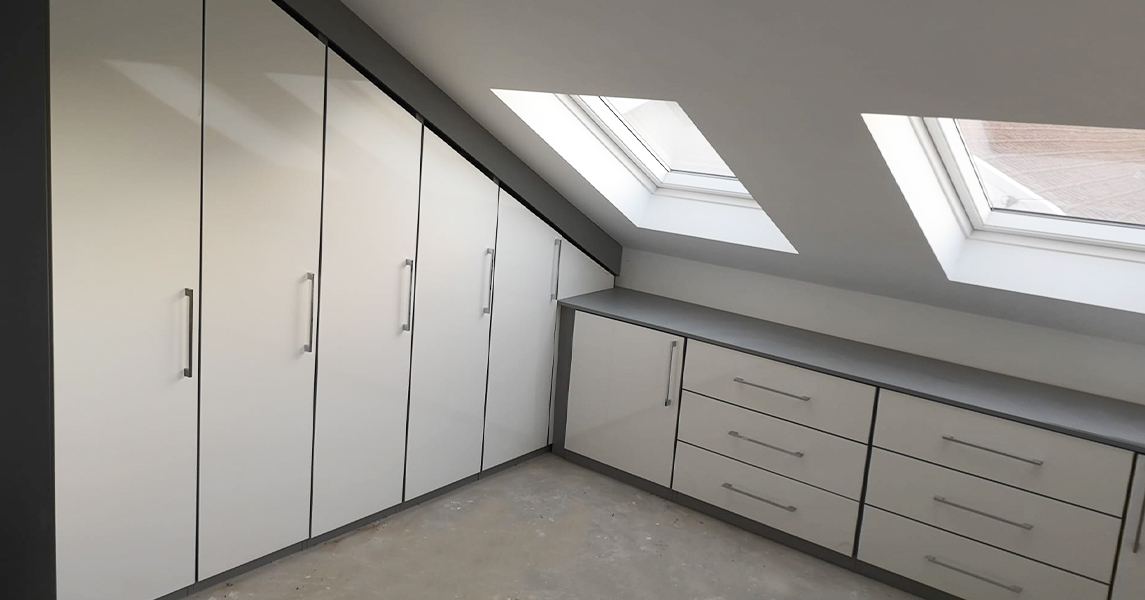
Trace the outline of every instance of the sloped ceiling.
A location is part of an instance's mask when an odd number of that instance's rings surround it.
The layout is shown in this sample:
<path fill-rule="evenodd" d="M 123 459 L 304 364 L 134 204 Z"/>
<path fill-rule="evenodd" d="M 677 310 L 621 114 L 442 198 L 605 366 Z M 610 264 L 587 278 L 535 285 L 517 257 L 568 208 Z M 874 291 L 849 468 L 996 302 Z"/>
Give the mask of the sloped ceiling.
<path fill-rule="evenodd" d="M 865 112 L 1139 128 L 1145 128 L 1145 11 L 1139 1 L 962 0 L 942 2 L 911 0 L 343 0 L 354 11 L 581 210 L 627 247 L 1125 341 L 1145 343 L 1145 316 L 948 282 L 859 116 Z M 493 88 L 666 99 L 679 102 L 800 253 L 793 255 L 637 229 L 489 91 Z"/>

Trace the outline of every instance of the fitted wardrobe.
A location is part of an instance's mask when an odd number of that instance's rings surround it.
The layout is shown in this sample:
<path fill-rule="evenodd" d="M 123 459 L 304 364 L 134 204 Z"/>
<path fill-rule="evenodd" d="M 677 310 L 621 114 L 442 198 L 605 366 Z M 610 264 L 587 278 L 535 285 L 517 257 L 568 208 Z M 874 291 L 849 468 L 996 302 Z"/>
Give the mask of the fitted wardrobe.
<path fill-rule="evenodd" d="M 411 501 L 548 446 L 551 398 L 558 299 L 612 286 L 611 276 L 342 57 L 269 0 L 53 0 L 51 7 L 51 110 L 57 587 L 60 600 L 152 600 Z"/>

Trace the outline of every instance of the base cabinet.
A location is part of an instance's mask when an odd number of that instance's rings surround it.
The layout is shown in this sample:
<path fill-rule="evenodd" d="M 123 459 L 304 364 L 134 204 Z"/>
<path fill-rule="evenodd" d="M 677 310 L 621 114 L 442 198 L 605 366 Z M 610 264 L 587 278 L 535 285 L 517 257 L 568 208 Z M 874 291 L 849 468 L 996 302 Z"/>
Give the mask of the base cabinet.
<path fill-rule="evenodd" d="M 1145 597 L 1145 455 L 1137 455 L 1133 489 L 1129 504 L 1121 545 L 1117 571 L 1113 587 L 1112 600 L 1140 600 Z"/>
<path fill-rule="evenodd" d="M 684 338 L 578 311 L 574 320 L 565 440 L 566 449 L 666 487 L 671 483 L 684 347 Z"/>

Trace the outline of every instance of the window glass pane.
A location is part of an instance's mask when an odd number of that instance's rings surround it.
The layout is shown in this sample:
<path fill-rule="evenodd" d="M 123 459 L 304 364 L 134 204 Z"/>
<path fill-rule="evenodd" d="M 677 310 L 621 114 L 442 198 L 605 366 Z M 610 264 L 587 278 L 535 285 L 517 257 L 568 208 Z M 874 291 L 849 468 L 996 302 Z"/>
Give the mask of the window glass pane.
<path fill-rule="evenodd" d="M 662 163 L 667 170 L 688 172 L 721 177 L 735 178 L 735 176 L 683 110 L 676 102 L 636 99 L 605 97 L 605 101 L 629 128 Z"/>
<path fill-rule="evenodd" d="M 1126 224 L 1145 225 L 1145 131 L 1138 130 L 983 121 L 957 120 L 957 124 L 992 208 L 996 208 Z"/>

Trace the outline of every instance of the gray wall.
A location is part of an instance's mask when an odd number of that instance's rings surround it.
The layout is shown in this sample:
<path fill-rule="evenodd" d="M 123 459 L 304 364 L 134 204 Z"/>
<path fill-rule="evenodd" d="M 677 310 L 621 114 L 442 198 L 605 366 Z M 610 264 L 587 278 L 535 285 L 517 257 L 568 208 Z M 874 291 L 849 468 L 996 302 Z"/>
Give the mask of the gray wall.
<path fill-rule="evenodd" d="M 4 143 L 0 145 L 0 179 L 5 183 L 0 202 L 0 253 L 3 257 L 2 332 L 3 346 L 3 392 L 0 398 L 0 516 L 0 563 L 5 571 L 2 595 L 9 598 L 55 599 L 54 520 L 52 446 L 51 320 L 48 150 L 48 0 L 23 0 L 5 3 L 0 13 L 0 78 L 5 84 L 0 99 L 0 131 L 4 131 Z"/>
<path fill-rule="evenodd" d="M 455 102 L 343 4 L 336 0 L 274 0 L 313 31 L 329 40 L 330 45 L 381 85 L 416 114 L 420 115 L 428 125 L 489 174 L 500 181 L 501 185 L 588 255 L 614 274 L 619 274 L 622 250 L 620 245 L 576 208 L 467 113 Z"/>

